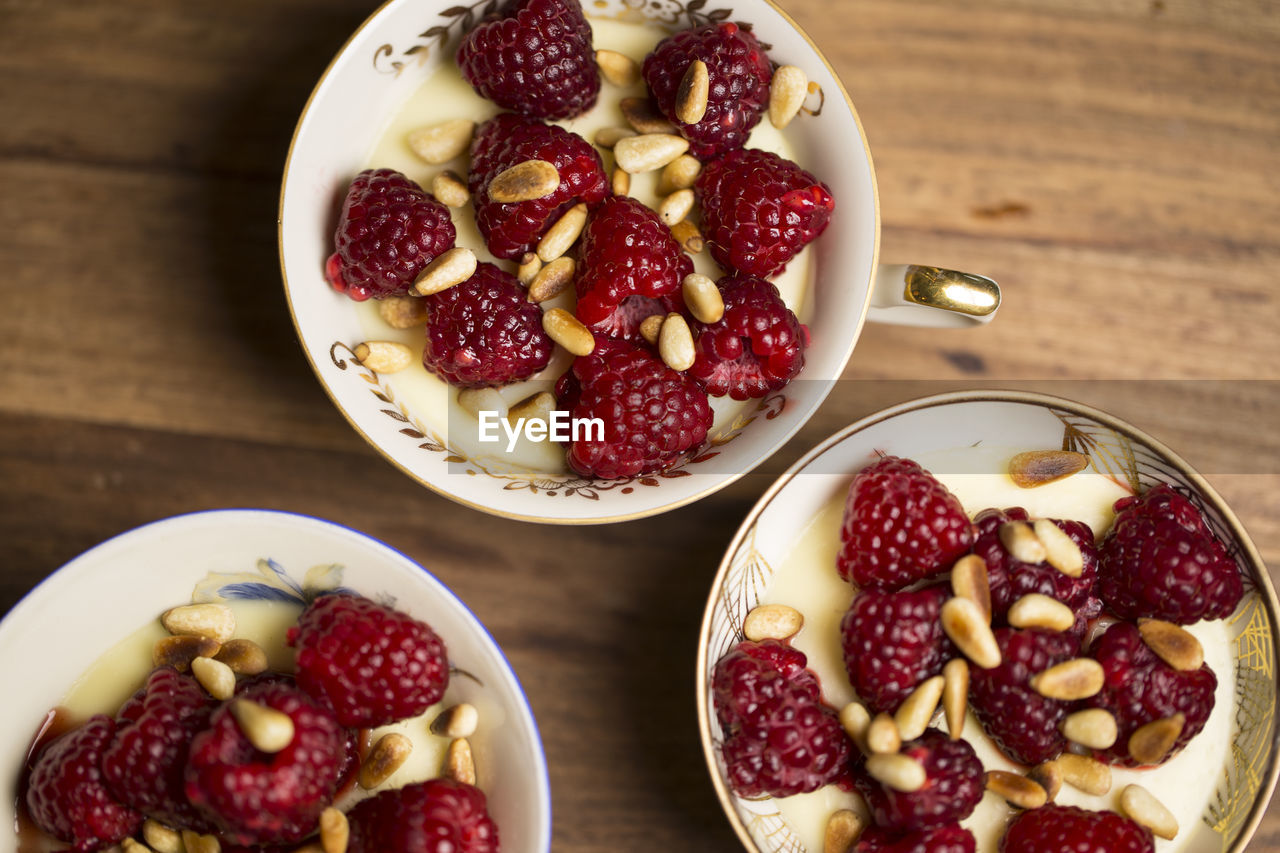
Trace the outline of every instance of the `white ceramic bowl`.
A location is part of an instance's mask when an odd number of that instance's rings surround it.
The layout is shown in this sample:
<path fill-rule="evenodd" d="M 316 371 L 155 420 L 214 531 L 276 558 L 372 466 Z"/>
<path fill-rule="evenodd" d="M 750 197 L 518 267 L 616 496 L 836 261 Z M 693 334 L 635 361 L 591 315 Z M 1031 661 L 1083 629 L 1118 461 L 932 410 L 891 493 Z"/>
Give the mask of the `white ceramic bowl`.
<path fill-rule="evenodd" d="M 710 774 L 725 813 L 748 851 L 801 853 L 805 848 L 773 797 L 745 798 L 733 794 L 727 782 L 720 746 L 723 736 L 712 706 L 711 681 L 716 662 L 742 638 L 743 618 L 769 592 L 776 572 L 784 565 L 810 522 L 835 500 L 841 506 L 853 475 L 882 454 L 908 457 L 984 446 L 1009 449 L 1071 449 L 1088 454 L 1092 468 L 1134 493 L 1166 481 L 1193 498 L 1246 577 L 1245 595 L 1235 614 L 1224 622 L 1232 672 L 1217 671 L 1220 683 L 1232 685 L 1233 707 L 1223 707 L 1222 690 L 1214 714 L 1231 733 L 1219 753 L 1210 752 L 1209 767 L 1196 767 L 1175 782 L 1209 785 L 1204 812 L 1176 814 L 1181 826 L 1176 849 L 1189 853 L 1237 853 L 1244 850 L 1260 820 L 1277 780 L 1277 641 L 1279 636 L 1276 595 L 1263 562 L 1240 523 L 1207 482 L 1167 447 L 1124 422 L 1092 408 L 1046 395 L 994 391 L 945 394 L 900 404 L 861 419 L 820 444 L 783 474 L 753 508 L 729 547 L 712 586 L 702 625 L 697 670 L 697 698 L 700 732 Z M 824 542 L 832 576 L 840 517 L 836 511 Z M 836 584 L 844 597 L 833 604 L 834 626 L 852 596 L 846 585 Z M 1115 808 L 1114 799 L 1092 807 Z M 1175 848 L 1160 841 L 1161 851 Z"/>
<path fill-rule="evenodd" d="M 140 527 L 102 543 L 62 567 L 22 599 L 0 622 L 0 679 L 22 688 L 8 691 L 5 715 L 12 733 L 0 750 L 0 811 L 4 825 L 13 827 L 17 783 L 30 733 L 103 652 L 176 605 L 193 601 L 263 598 L 300 601 L 306 593 L 342 586 L 394 606 L 430 624 L 446 643 L 451 665 L 476 677 L 453 676 L 445 702 L 467 701 L 495 710 L 476 733 L 478 775 L 505 850 L 544 853 L 550 848 L 551 804 L 545 759 L 535 721 L 519 682 L 494 639 L 467 608 L 446 586 L 406 556 L 355 530 L 315 518 L 268 510 L 219 510 L 178 516 Z"/>

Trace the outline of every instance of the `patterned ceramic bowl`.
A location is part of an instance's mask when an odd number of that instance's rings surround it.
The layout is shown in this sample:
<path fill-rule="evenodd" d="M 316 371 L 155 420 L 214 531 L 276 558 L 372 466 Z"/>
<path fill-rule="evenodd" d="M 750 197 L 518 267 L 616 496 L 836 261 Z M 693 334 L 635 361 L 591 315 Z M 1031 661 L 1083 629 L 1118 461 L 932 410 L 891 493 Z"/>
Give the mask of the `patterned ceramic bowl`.
<path fill-rule="evenodd" d="M 1212 723 L 1220 733 L 1219 740 L 1194 741 L 1160 771 L 1123 771 L 1135 778 L 1117 776 L 1111 794 L 1088 804 L 1094 808 L 1116 808 L 1122 784 L 1138 780 L 1158 791 L 1158 777 L 1140 774 L 1167 771 L 1181 807 L 1174 809 L 1181 828 L 1175 843 L 1160 841 L 1157 849 L 1203 853 L 1242 852 L 1260 820 L 1277 780 L 1277 598 L 1264 564 L 1237 519 L 1205 480 L 1169 449 L 1131 426 L 1095 409 L 1044 395 L 1009 392 L 973 392 L 940 395 L 898 405 L 856 422 L 819 445 L 779 478 L 752 510 L 728 549 L 712 588 L 701 629 L 697 676 L 700 731 L 709 770 L 726 814 L 747 850 L 796 853 L 821 849 L 821 827 L 839 799 L 811 803 L 809 817 L 786 799 L 738 797 L 729 789 L 721 749 L 723 733 L 712 709 L 711 678 L 717 661 L 743 637 L 743 618 L 756 604 L 795 594 L 774 585 L 775 576 L 788 576 L 799 559 L 821 568 L 830 612 L 805 612 L 804 633 L 818 631 L 807 643 L 834 646 L 820 675 L 826 695 L 853 697 L 840 660 L 838 626 L 853 591 L 835 575 L 834 564 L 843 502 L 853 474 L 883 454 L 920 458 L 931 469 L 942 459 L 951 474 L 1006 475 L 1008 458 L 1021 449 L 1070 449 L 1089 455 L 1090 469 L 1115 482 L 1101 485 L 1135 493 L 1161 482 L 1171 483 L 1200 507 L 1245 576 L 1245 595 L 1235 614 L 1227 620 L 1192 627 L 1212 626 L 1219 643 L 1205 653 L 1217 655 L 1219 687 Z M 1000 500 L 1032 507 L 1035 497 L 1009 483 Z M 975 830 L 981 851 L 993 851 L 999 825 Z M 974 817 L 993 804 L 996 824 L 1009 812 L 992 793 Z"/>
<path fill-rule="evenodd" d="M 437 579 L 403 554 L 357 531 L 310 517 L 267 510 L 221 510 L 179 516 L 140 527 L 102 543 L 64 566 L 30 593 L 0 621 L 0 674 L 8 684 L 22 686 L 6 697 L 6 716 L 12 732 L 0 750 L 0 808 L 6 826 L 14 826 L 18 779 L 29 740 L 49 710 L 67 701 L 116 704 L 145 679 L 152 642 L 164 633 L 157 616 L 169 607 L 188 602 L 229 602 L 245 618 L 284 607 L 291 617 L 312 596 L 341 586 L 394 606 L 430 624 L 446 643 L 453 673 L 444 703 L 470 702 L 482 712 L 473 741 L 479 785 L 485 792 L 505 850 L 545 853 L 550 847 L 550 795 L 545 759 L 535 721 L 519 682 L 495 641 L 467 607 Z M 112 670 L 137 671 L 136 653 L 144 659 L 135 684 L 123 684 Z M 128 662 L 93 666 L 107 649 L 110 656 L 123 650 Z M 111 703 L 98 699 L 115 694 Z"/>
<path fill-rule="evenodd" d="M 455 5 L 452 0 L 390 0 L 356 32 L 321 78 L 300 119 L 283 176 L 279 235 L 286 294 L 305 353 L 330 397 L 356 430 L 393 463 L 427 487 L 467 505 L 503 516 L 554 523 L 592 523 L 635 518 L 671 509 L 705 496 L 743 475 L 782 446 L 812 414 L 843 370 L 865 318 L 926 325 L 958 325 L 989 320 L 1000 300 L 994 282 L 928 267 L 877 267 L 878 203 L 869 150 L 849 97 L 814 43 L 770 0 L 583 0 L 588 16 L 605 24 L 597 33 L 596 45 L 616 45 L 640 58 L 667 32 L 724 19 L 750 22 L 776 62 L 799 65 L 812 80 L 809 101 L 785 133 L 797 160 L 829 185 L 838 204 L 828 231 L 791 265 L 801 272 L 789 298 L 812 333 L 802 380 L 761 401 L 721 411 L 706 448 L 679 470 L 621 481 L 591 480 L 569 474 L 560 460 L 545 464 L 509 457 L 493 444 L 478 444 L 477 422 L 457 404 L 457 394 L 415 365 L 399 373 L 381 376 L 359 366 L 351 351 L 362 340 L 394 338 L 421 352 L 421 329 L 398 333 L 376 322 L 377 313 L 330 290 L 322 274 L 345 189 L 357 171 L 376 165 L 398 168 L 425 184 L 442 168 L 416 159 L 407 145 L 406 104 L 455 102 L 467 118 L 484 119 L 497 110 L 447 78 L 461 34 L 497 5 L 497 0 Z M 643 94 L 643 86 L 627 92 L 605 83 L 600 98 L 607 112 L 568 123 L 571 128 L 591 137 L 593 123 L 624 125 L 617 103 L 624 94 Z M 460 243 L 483 253 L 468 205 L 455 211 Z M 563 353 L 544 373 L 544 385 L 505 392 L 510 405 L 532 390 L 542 390 L 568 366 Z M 651 28 L 642 38 L 615 28 L 614 22 Z M 642 195 L 645 176 L 637 176 L 631 192 Z M 464 157 L 448 166 L 466 172 Z M 430 85 L 431 98 L 413 98 Z"/>

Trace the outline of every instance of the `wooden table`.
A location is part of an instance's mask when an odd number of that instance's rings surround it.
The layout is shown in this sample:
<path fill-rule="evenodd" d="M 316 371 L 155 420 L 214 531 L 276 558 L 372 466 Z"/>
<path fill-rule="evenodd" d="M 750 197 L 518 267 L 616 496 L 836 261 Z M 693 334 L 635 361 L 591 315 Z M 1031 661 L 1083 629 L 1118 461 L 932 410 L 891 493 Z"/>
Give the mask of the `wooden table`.
<path fill-rule="evenodd" d="M 374 5 L 366 0 L 79 1 L 5 0 L 0 9 L 0 270 L 4 270 L 0 351 L 0 613 L 60 564 L 111 535 L 175 512 L 234 506 L 276 507 L 336 519 L 384 540 L 427 564 L 488 624 L 523 680 L 542 729 L 555 800 L 556 850 L 732 850 L 736 844 L 706 778 L 693 709 L 695 642 L 707 587 L 734 529 L 774 475 L 831 431 L 886 403 L 948 388 L 980 385 L 1042 389 L 1101 405 L 1155 433 L 1200 468 L 1236 509 L 1269 564 L 1280 567 L 1280 285 L 1280 15 L 1268 0 L 1205 5 L 1197 0 L 839 0 L 788 0 L 783 4 L 826 51 L 857 103 L 877 164 L 883 219 L 883 258 L 984 271 L 1003 283 L 1006 305 L 996 323 L 975 333 L 868 327 L 836 393 L 788 449 L 733 487 L 675 514 L 613 526 L 561 530 L 483 516 L 420 488 L 364 445 L 327 400 L 301 354 L 281 292 L 275 226 L 280 174 L 294 122 L 319 72 Z M 1280 804 L 1272 808 L 1250 849 L 1280 851 Z"/>

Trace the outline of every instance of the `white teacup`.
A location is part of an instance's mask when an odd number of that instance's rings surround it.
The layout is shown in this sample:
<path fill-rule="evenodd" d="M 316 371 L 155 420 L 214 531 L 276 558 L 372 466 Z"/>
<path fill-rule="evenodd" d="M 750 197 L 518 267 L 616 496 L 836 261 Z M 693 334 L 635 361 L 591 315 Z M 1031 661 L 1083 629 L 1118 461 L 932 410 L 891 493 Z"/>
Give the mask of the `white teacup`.
<path fill-rule="evenodd" d="M 353 302 L 329 289 L 323 275 L 341 199 L 353 175 L 372 164 L 369 155 L 392 115 L 442 66 L 451 63 L 460 35 L 494 3 L 455 6 L 451 0 L 390 0 L 359 28 L 322 76 L 300 119 L 285 169 L 281 200 L 279 237 L 286 293 L 304 351 L 329 395 L 358 432 L 392 462 L 426 486 L 460 502 L 498 515 L 554 523 L 593 523 L 637 518 L 682 506 L 729 484 L 775 452 L 807 421 L 841 375 L 865 320 L 940 326 L 966 325 L 990 320 L 999 304 L 999 290 L 991 280 L 927 267 L 878 266 L 879 211 L 872 159 L 857 115 L 848 94 L 815 44 L 781 9 L 768 0 L 741 0 L 730 7 L 677 0 L 597 0 L 583 4 L 591 18 L 642 22 L 668 32 L 725 17 L 750 23 L 776 63 L 802 67 L 815 87 L 805 108 L 786 131 L 800 164 L 829 185 L 837 203 L 829 229 L 805 251 L 812 255 L 800 313 L 813 338 L 799 382 L 720 419 L 700 456 L 676 471 L 617 482 L 586 479 L 561 470 L 530 469 L 496 453 L 484 455 L 448 429 L 458 410 L 455 391 L 425 405 L 398 375 L 380 376 L 360 367 L 350 350 L 369 335 Z M 439 168 L 419 163 L 413 178 L 427 181 Z M 618 101 L 620 90 L 603 83 L 600 101 Z"/>

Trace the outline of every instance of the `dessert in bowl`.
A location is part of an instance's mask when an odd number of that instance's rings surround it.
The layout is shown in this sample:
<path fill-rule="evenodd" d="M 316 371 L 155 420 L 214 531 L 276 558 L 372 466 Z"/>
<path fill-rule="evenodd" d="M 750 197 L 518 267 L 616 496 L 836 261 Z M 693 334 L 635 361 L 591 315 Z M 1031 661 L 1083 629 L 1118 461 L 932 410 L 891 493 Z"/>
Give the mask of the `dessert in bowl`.
<path fill-rule="evenodd" d="M 550 794 L 539 734 L 520 685 L 492 637 L 451 591 L 407 557 L 356 531 L 317 519 L 275 511 L 229 510 L 189 514 L 146 525 L 107 541 L 73 560 L 32 591 L 0 623 L 0 671 L 25 688 L 8 703 L 20 733 L 6 748 L 1 789 L 21 853 L 65 849 L 74 839 L 85 850 L 105 849 L 126 836 L 160 850 L 155 834 L 193 833 L 188 850 L 207 849 L 213 834 L 225 850 L 274 849 L 277 841 L 297 847 L 324 837 L 326 822 L 341 822 L 354 850 L 380 845 L 360 824 L 376 804 L 423 794 L 434 803 L 457 796 L 470 805 L 472 821 L 505 850 L 546 851 L 550 843 Z M 306 681 L 319 657 L 318 624 L 347 626 L 341 659 L 366 660 L 359 637 L 366 629 L 395 639 L 421 667 L 420 691 L 372 663 L 346 695 Z M 292 715 L 290 742 L 224 753 L 219 739 L 254 730 L 240 715 L 246 702 Z M 211 783 L 209 758 L 215 754 L 244 760 L 243 776 L 281 790 L 280 798 L 254 808 L 249 782 L 238 794 Z M 79 802 L 98 801 L 95 811 L 78 810 L 70 772 L 72 754 L 82 755 L 98 785 Z M 390 678 L 398 685 L 379 702 L 358 684 L 386 687 Z M 137 767 L 152 767 L 163 786 L 140 785 Z M 149 740 L 158 725 L 187 724 L 182 730 L 163 729 L 163 748 Z M 137 758 L 139 746 L 158 755 L 153 765 Z M 294 749 L 305 735 L 311 758 Z M 99 733 L 98 753 L 82 745 Z M 310 788 L 289 779 L 322 779 Z M 377 822 L 394 827 L 385 808 Z M 341 755 L 326 747 L 337 737 Z"/>
<path fill-rule="evenodd" d="M 809 452 L 765 494 L 734 538 L 714 583 L 703 622 L 697 674 L 700 727 L 709 770 L 726 813 L 747 850 L 823 850 L 825 832 L 863 832 L 859 853 L 910 840 L 942 849 L 991 851 L 1056 850 L 1046 834 L 1058 828 L 1082 836 L 1115 835 L 1114 849 L 1208 851 L 1245 849 L 1275 785 L 1276 598 L 1261 558 L 1230 510 L 1199 475 L 1160 442 L 1104 413 L 1057 397 L 1009 392 L 944 394 L 895 406 L 852 425 Z M 769 751 L 753 755 L 739 736 L 780 729 L 776 718 L 753 719 L 733 711 L 730 691 L 749 675 L 784 697 L 817 746 L 793 767 Z M 892 518 L 910 518 L 919 507 L 934 520 L 929 535 L 906 535 Z M 1160 550 L 1174 540 L 1198 561 L 1191 584 L 1181 583 L 1190 561 Z M 1074 572 L 1056 549 L 1065 539 L 1078 559 Z M 1082 681 L 1066 690 L 1054 682 L 1064 673 Z M 1024 553 L 1023 533 L 1047 551 Z M 912 548 L 918 567 L 899 575 Z"/>
<path fill-rule="evenodd" d="M 585 23 L 557 24 L 590 32 L 565 94 L 582 105 L 529 107 L 515 94 L 485 88 L 502 74 L 474 34 L 536 8 L 577 6 L 552 0 L 450 6 L 392 0 L 358 30 L 323 76 L 302 115 L 286 166 L 281 203 L 280 241 L 286 292 L 305 352 L 334 403 L 381 453 L 421 483 L 467 505 L 510 517 L 561 523 L 609 522 L 666 511 L 719 489 L 764 460 L 801 427 L 839 378 L 866 317 L 936 325 L 986 321 L 999 303 L 994 283 L 930 268 L 877 267 L 878 215 L 874 176 L 864 137 L 848 96 L 815 46 L 777 6 L 760 0 L 725 8 L 676 3 L 587 3 Z M 754 91 L 726 99 L 714 50 L 701 62 L 704 116 L 747 103 L 747 111 L 719 124 L 740 129 L 727 153 L 664 114 L 661 80 L 679 92 L 695 63 L 686 56 L 664 73 L 652 72 L 646 57 L 665 56 L 689 32 L 746 46 L 733 55 L 749 65 Z M 663 389 L 645 398 L 681 415 L 681 424 L 646 424 L 588 447 L 527 431 L 507 443 L 521 416 L 560 411 L 585 421 L 627 395 L 602 393 L 591 361 L 621 360 Z M 366 263 L 364 212 L 393 192 L 420 200 L 410 263 L 394 274 Z M 796 218 L 792 236 L 762 247 L 721 202 L 754 193 L 756 208 Z M 711 366 L 695 360 L 738 314 L 765 304 L 778 331 L 766 346 L 759 335 L 730 333 Z M 710 387 L 742 349 L 745 338 L 753 369 L 768 358 L 773 376 L 748 390 Z M 479 352 L 473 333 L 482 316 L 503 327 L 504 343 Z M 770 119 L 776 81 L 790 79 L 789 114 Z M 602 270 L 614 262 L 647 271 L 621 286 Z M 644 429 L 649 446 L 636 465 L 628 458 L 632 437 Z M 598 418 L 605 430 L 628 419 L 612 410 Z M 667 335 L 641 321 L 675 318 Z M 764 168 L 775 181 L 742 182 Z M 619 260 L 623 244 L 642 247 Z M 578 97 L 586 79 L 599 89 Z"/>

